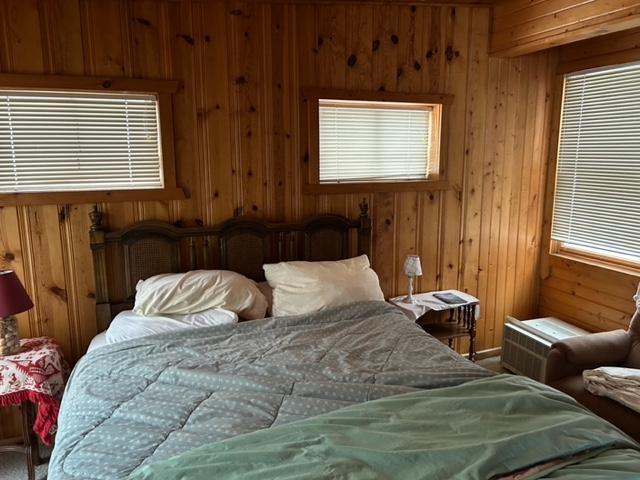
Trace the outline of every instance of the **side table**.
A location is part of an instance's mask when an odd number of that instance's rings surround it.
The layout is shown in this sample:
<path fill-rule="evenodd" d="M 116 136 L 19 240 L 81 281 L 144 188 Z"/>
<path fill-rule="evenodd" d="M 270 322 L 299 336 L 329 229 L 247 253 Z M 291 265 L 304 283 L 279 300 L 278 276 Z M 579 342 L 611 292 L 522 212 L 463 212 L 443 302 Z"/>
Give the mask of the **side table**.
<path fill-rule="evenodd" d="M 38 438 L 47 446 L 51 446 L 57 427 L 57 418 L 66 378 L 68 374 L 68 367 L 64 359 L 60 348 L 55 341 L 47 337 L 21 339 L 21 351 L 17 354 L 0 357 L 0 407 L 20 406 L 22 411 L 22 427 L 23 433 L 20 444 L 10 444 L 13 439 L 0 443 L 0 453 L 9 451 L 25 453 L 29 480 L 35 480 L 35 465 L 40 463 L 38 444 Z"/>
<path fill-rule="evenodd" d="M 388 300 L 399 308 L 411 319 L 417 323 L 428 333 L 440 340 L 447 339 L 449 347 L 453 347 L 454 338 L 469 336 L 469 359 L 475 362 L 475 346 L 476 324 L 480 316 L 480 303 L 478 299 L 464 292 L 456 290 L 442 290 L 444 291 L 414 294 L 415 303 L 411 304 L 403 301 L 405 297 L 401 296 Z M 441 312 L 445 311 L 449 312 L 449 317 L 445 322 L 425 323 L 421 321 L 432 311 Z M 463 303 L 450 304 L 433 297 L 438 293 L 450 293 L 462 298 Z"/>

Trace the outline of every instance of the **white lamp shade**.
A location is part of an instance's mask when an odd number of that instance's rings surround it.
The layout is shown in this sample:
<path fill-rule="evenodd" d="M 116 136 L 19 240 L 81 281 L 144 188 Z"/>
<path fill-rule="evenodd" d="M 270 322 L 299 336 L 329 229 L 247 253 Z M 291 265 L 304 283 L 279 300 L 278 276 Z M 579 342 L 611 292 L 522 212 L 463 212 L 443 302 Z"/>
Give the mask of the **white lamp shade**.
<path fill-rule="evenodd" d="M 409 277 L 414 277 L 422 275 L 422 271 L 421 267 L 420 258 L 418 255 L 408 255 L 405 261 L 403 270 L 405 275 Z"/>

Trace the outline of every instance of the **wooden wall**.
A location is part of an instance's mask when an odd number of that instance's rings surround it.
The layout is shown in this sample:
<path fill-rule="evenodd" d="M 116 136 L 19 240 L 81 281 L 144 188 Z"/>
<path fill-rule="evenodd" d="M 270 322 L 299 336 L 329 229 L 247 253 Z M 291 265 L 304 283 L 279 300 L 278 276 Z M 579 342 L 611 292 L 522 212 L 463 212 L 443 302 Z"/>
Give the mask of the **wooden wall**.
<path fill-rule="evenodd" d="M 640 281 L 640 271 L 613 270 L 609 268 L 548 254 L 554 185 L 554 175 L 549 175 L 546 200 L 544 236 L 544 252 L 541 265 L 542 281 L 540 296 L 540 309 L 542 314 L 557 316 L 591 331 L 602 331 L 628 327 L 631 315 L 636 310 L 632 298 Z M 553 116 L 549 165 L 550 171 L 555 172 L 555 168 L 563 73 L 624 63 L 640 61 L 640 28 L 638 28 L 564 46 L 558 50 L 558 75 L 555 82 L 556 98 Z"/>
<path fill-rule="evenodd" d="M 488 58 L 490 9 L 473 6 L 384 5 L 365 2 L 315 5 L 260 2 L 143 0 L 6 0 L 0 3 L 0 65 L 2 72 L 84 74 L 180 79 L 181 86 L 174 99 L 178 182 L 187 189 L 191 199 L 178 202 L 136 202 L 103 205 L 110 229 L 154 217 L 175 222 L 213 224 L 239 213 L 289 220 L 324 211 L 355 216 L 361 195 L 302 196 L 300 174 L 306 149 L 299 131 L 298 88 L 312 86 L 414 92 L 451 93 L 455 97 L 442 150 L 453 189 L 442 192 L 367 194 L 375 226 L 373 262 L 387 296 L 404 292 L 407 285 L 400 268 L 405 255 L 416 252 L 422 256 L 424 274 L 418 285 L 419 290 L 458 287 L 481 297 L 483 316 L 478 333 L 480 350 L 501 344 L 503 317 L 508 314 L 526 317 L 536 313 L 547 137 L 554 56 L 546 53 L 514 59 Z M 91 258 L 88 246 L 88 204 L 0 208 L 0 267 L 16 269 L 38 307 L 19 318 L 23 336 L 50 335 L 58 339 L 71 362 L 80 356 L 96 332 Z"/>
<path fill-rule="evenodd" d="M 491 51 L 495 55 L 512 56 L 526 54 L 606 34 L 640 26 L 640 2 L 634 0 L 499 0 L 494 5 Z"/>

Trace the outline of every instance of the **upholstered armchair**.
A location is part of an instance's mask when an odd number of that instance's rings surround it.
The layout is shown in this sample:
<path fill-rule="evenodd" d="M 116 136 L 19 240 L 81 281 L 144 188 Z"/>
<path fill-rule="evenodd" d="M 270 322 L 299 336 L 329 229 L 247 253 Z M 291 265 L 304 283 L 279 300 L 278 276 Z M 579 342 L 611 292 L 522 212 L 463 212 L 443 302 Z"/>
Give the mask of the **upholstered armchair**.
<path fill-rule="evenodd" d="M 631 320 L 629 329 L 590 334 L 585 336 L 571 338 L 557 342 L 553 345 L 547 360 L 546 379 L 547 384 L 570 395 L 587 408 L 619 428 L 640 442 L 640 414 L 619 403 L 604 397 L 593 395 L 584 388 L 582 377 L 583 370 L 606 366 L 621 366 L 640 369 L 640 286 L 635 297 L 637 309 Z"/>

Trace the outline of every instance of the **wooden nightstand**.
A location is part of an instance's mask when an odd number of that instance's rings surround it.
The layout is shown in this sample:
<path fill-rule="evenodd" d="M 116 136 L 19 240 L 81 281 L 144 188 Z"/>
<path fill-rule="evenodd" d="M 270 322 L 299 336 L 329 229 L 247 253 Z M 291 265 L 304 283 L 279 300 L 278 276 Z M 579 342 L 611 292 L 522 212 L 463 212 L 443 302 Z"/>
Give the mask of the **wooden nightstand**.
<path fill-rule="evenodd" d="M 446 290 L 439 292 L 431 292 L 416 294 L 414 296 L 416 303 L 410 304 L 403 301 L 405 297 L 401 296 L 388 300 L 402 310 L 407 317 L 415 321 L 428 333 L 441 340 L 447 340 L 449 347 L 453 347 L 453 339 L 460 337 L 469 337 L 469 357 L 470 361 L 475 361 L 475 344 L 476 324 L 480 314 L 480 303 L 478 299 L 468 294 L 455 290 Z M 465 303 L 451 304 L 443 302 L 434 297 L 433 293 L 451 293 L 463 299 Z M 433 312 L 449 312 L 447 320 L 435 322 L 429 320 Z"/>

